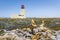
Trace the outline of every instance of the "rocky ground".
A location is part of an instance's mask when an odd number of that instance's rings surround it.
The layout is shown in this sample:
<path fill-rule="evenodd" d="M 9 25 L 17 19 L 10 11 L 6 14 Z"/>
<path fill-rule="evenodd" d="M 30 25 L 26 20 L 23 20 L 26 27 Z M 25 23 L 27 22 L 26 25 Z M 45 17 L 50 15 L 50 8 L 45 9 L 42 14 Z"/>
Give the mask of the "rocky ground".
<path fill-rule="evenodd" d="M 57 36 L 55 31 L 53 30 L 51 30 L 45 27 L 44 25 L 44 21 L 42 21 L 41 25 L 37 26 L 34 22 L 34 20 L 32 20 L 32 24 L 33 28 L 32 29 L 28 28 L 18 29 L 11 30 L 7 30 L 3 29 L 4 33 L 0 35 L 0 40 L 56 40 Z"/>

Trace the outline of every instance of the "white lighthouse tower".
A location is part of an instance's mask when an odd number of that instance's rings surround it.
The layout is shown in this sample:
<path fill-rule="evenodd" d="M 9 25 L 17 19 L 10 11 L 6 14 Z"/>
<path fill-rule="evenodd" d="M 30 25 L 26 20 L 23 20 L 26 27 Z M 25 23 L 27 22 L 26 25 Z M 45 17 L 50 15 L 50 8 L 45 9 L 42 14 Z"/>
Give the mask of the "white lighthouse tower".
<path fill-rule="evenodd" d="M 19 16 L 21 18 L 26 18 L 25 15 L 25 9 L 24 5 L 21 5 L 21 10 Z"/>
<path fill-rule="evenodd" d="M 23 19 L 26 18 L 25 15 L 25 9 L 24 5 L 21 5 L 21 10 L 19 15 L 15 15 L 15 14 L 10 17 L 12 18 L 19 18 Z"/>

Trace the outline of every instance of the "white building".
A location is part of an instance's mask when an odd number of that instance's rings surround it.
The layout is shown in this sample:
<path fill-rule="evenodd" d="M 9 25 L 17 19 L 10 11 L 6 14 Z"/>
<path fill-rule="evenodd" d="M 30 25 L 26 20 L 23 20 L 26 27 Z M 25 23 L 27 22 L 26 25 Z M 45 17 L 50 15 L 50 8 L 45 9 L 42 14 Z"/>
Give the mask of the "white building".
<path fill-rule="evenodd" d="M 25 11 L 24 7 L 25 9 L 24 5 L 21 5 L 21 10 L 19 15 L 14 14 L 10 17 L 13 18 L 23 18 L 21 19 L 26 18 L 25 15 Z"/>

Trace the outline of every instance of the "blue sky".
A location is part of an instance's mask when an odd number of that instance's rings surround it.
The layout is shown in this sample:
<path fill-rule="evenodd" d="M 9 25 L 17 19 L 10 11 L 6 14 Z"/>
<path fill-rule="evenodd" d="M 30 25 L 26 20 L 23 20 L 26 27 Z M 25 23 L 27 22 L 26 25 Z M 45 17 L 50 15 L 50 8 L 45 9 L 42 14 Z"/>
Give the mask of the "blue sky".
<path fill-rule="evenodd" d="M 20 8 L 23 3 L 25 6 L 26 16 L 29 17 L 60 17 L 60 0 L 0 0 L 0 17 L 9 17 L 13 14 L 19 14 L 20 13 L 20 9 L 22 8 Z"/>

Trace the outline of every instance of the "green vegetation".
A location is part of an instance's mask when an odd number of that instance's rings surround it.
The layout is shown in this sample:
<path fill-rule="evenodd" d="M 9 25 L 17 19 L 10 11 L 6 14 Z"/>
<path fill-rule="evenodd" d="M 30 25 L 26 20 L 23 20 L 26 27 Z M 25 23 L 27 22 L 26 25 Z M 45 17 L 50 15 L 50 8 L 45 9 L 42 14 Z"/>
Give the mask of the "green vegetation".
<path fill-rule="evenodd" d="M 27 29 L 27 27 L 32 28 L 31 24 L 31 20 L 34 19 L 36 24 L 39 25 L 40 25 L 43 19 L 45 22 L 45 26 L 55 30 L 60 30 L 60 18 L 32 18 L 20 19 L 16 19 L 4 18 L 0 18 L 0 29 L 7 29 L 14 28 L 12 29 L 17 28 L 22 28 L 26 27 Z M 59 24 L 56 24 L 56 22 L 59 22 Z"/>

